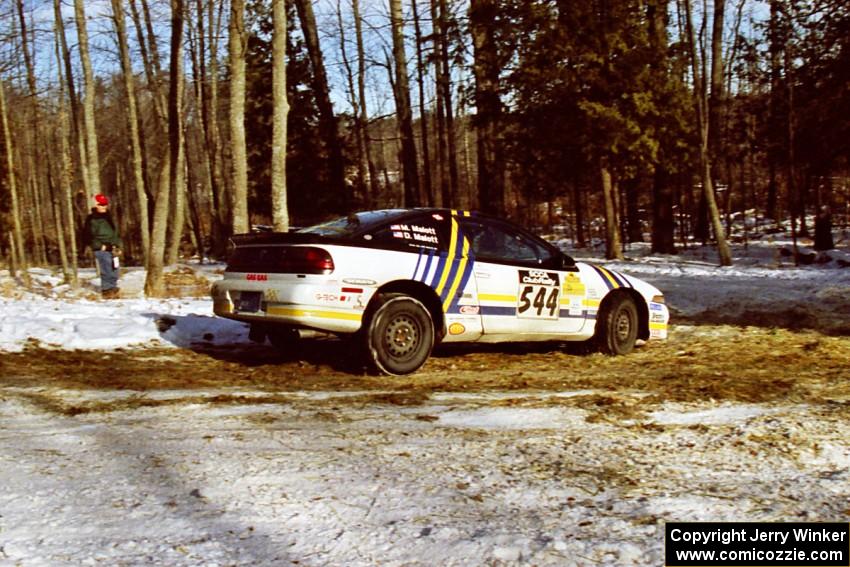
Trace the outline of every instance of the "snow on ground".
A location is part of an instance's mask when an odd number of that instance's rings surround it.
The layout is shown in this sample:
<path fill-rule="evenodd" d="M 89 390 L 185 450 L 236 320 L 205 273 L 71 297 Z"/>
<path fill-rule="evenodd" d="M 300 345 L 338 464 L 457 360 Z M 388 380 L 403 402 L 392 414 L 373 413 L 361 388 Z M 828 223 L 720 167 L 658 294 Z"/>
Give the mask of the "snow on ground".
<path fill-rule="evenodd" d="M 144 270 L 131 269 L 121 277 L 122 299 L 105 301 L 98 295 L 99 280 L 93 270 L 81 270 L 81 289 L 75 292 L 61 283 L 61 278 L 47 270 L 33 269 L 31 274 L 35 283 L 36 292 L 27 292 L 11 287 L 8 272 L 0 272 L 0 285 L 13 290 L 11 297 L 0 297 L 0 351 L 19 351 L 32 340 L 44 346 L 69 349 L 112 349 L 126 347 L 167 346 L 187 347 L 196 343 L 218 345 L 248 342 L 247 327 L 240 323 L 215 317 L 212 313 L 212 303 L 208 297 L 183 297 L 163 299 L 147 299 L 143 295 Z M 211 280 L 219 276 L 212 274 L 212 267 L 192 266 L 194 270 Z"/>
<path fill-rule="evenodd" d="M 446 400 L 406 409 L 379 405 L 327 407 L 328 400 L 303 396 L 299 403 L 229 407 L 182 405 L 66 417 L 36 412 L 14 400 L 0 401 L 0 563 L 28 565 L 272 565 L 289 564 L 314 565 L 661 565 L 664 520 L 839 520 L 847 513 L 850 454 L 843 428 L 834 420 L 801 405 L 771 410 L 681 407 L 656 414 L 639 427 L 585 422 L 582 409 L 570 408 L 468 408 L 467 400 Z M 688 422 L 696 414 L 713 416 L 696 429 Z M 100 400 L 99 392 L 85 392 L 87 399 Z"/>
<path fill-rule="evenodd" d="M 850 509 L 850 458 L 846 413 L 799 404 L 665 403 L 635 422 L 590 422 L 581 408 L 544 403 L 587 394 L 583 391 L 509 394 L 540 403 L 542 407 L 498 406 L 502 392 L 441 393 L 414 407 L 343 403 L 352 392 L 291 392 L 288 403 L 263 403 L 263 393 L 248 389 L 237 393 L 258 399 L 241 405 L 182 403 L 72 416 L 36 409 L 57 400 L 107 401 L 136 392 L 40 388 L 0 389 L 0 558 L 1 565 L 327 565 L 533 564 L 538 565 L 661 565 L 664 520 L 842 521 Z M 23 292 L 7 273 L 0 273 L 0 351 L 19 351 L 32 342 L 63 349 L 104 349 L 248 343 L 245 325 L 213 317 L 207 297 L 143 298 L 143 271 L 130 268 L 122 275 L 122 300 L 100 301 L 94 272 L 84 269 L 82 291 L 72 290 L 51 270 L 32 270 L 36 292 Z M 719 269 L 707 249 L 693 249 L 675 257 L 656 257 L 637 247 L 626 261 L 607 265 L 650 281 L 664 291 L 675 316 L 687 322 L 728 320 L 748 324 L 793 326 L 795 322 L 834 333 L 850 328 L 850 269 L 820 265 L 794 267 L 775 252 L 780 242 L 736 248 L 736 266 Z M 211 281 L 222 266 L 191 267 Z M 213 397 L 233 390 L 192 390 L 191 396 Z M 184 392 L 144 392 L 149 398 L 180 397 Z M 593 251 L 576 253 L 580 258 L 603 262 Z M 693 332 L 693 327 L 677 326 L 672 332 Z"/>

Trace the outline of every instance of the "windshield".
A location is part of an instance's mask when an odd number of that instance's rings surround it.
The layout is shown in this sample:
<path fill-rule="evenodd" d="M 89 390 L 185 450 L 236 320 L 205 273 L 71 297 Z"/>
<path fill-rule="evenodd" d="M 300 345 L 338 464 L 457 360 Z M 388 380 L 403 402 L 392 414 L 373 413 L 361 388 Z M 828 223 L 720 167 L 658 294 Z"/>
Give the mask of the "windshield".
<path fill-rule="evenodd" d="M 372 211 L 355 213 L 309 227 L 298 230 L 297 232 L 315 234 L 334 237 L 347 237 L 352 235 L 378 223 L 392 218 L 407 211 L 400 209 Z"/>

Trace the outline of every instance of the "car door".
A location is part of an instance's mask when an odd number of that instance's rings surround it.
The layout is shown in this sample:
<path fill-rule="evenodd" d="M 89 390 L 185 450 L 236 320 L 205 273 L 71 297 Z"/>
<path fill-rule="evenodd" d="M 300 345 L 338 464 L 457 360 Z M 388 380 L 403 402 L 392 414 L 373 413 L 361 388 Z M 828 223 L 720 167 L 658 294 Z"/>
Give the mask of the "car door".
<path fill-rule="evenodd" d="M 372 244 L 416 254 L 412 272 L 399 275 L 424 284 L 433 289 L 438 297 L 445 316 L 446 328 L 445 342 L 475 340 L 483 331 L 479 310 L 476 283 L 472 275 L 474 257 L 470 251 L 470 244 L 458 222 L 463 213 L 456 212 L 430 211 L 391 223 L 369 234 Z"/>
<path fill-rule="evenodd" d="M 554 338 L 579 332 L 585 323 L 586 313 L 584 306 L 586 294 L 579 270 L 573 265 L 566 265 L 562 254 L 506 223 L 491 219 L 473 217 L 461 219 L 461 226 L 468 239 L 475 258 L 474 275 L 476 283 L 484 333 L 483 340 L 506 340 L 512 337 L 529 340 Z"/>

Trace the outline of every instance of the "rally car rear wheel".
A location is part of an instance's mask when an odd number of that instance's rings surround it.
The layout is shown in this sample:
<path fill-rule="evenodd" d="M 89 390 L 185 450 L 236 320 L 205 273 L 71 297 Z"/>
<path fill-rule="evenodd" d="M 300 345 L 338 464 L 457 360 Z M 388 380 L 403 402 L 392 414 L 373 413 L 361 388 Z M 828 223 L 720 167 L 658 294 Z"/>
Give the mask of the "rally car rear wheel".
<path fill-rule="evenodd" d="M 384 294 L 378 298 L 380 304 L 371 316 L 366 335 L 368 356 L 371 362 L 379 371 L 393 375 L 402 375 L 414 372 L 423 365 L 429 356 L 434 344 L 434 325 L 429 311 L 418 299 L 402 294 Z"/>
<path fill-rule="evenodd" d="M 627 354 L 633 350 L 638 335 L 638 318 L 637 307 L 634 300 L 630 296 L 623 294 L 617 294 L 605 303 L 597 323 L 595 338 L 599 350 L 607 354 L 616 355 Z"/>

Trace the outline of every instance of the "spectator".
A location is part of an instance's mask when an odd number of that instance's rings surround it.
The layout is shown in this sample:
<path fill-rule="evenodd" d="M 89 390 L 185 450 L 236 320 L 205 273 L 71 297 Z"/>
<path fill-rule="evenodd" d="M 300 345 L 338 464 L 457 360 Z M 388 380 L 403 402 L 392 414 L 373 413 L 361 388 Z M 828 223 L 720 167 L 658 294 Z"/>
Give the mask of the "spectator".
<path fill-rule="evenodd" d="M 108 211 L 109 198 L 99 193 L 95 198 L 95 205 L 85 221 L 83 237 L 93 251 L 100 271 L 102 296 L 106 299 L 117 298 L 119 293 L 118 282 L 118 256 L 123 245 L 115 225 Z"/>

